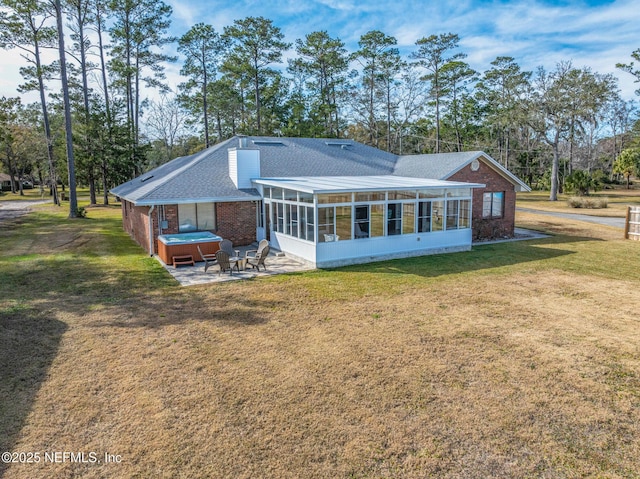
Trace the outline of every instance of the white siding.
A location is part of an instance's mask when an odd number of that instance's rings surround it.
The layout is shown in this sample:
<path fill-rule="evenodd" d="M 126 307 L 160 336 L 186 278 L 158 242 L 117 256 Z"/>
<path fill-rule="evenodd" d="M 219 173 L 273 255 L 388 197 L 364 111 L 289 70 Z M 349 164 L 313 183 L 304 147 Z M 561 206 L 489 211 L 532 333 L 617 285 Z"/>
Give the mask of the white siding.
<path fill-rule="evenodd" d="M 230 148 L 228 151 L 229 175 L 237 189 L 249 189 L 253 187 L 251 180 L 260 177 L 260 151 L 256 149 L 246 149 Z"/>
<path fill-rule="evenodd" d="M 389 236 L 323 243 L 317 243 L 316 259 L 315 263 L 317 267 L 331 267 L 397 258 L 458 251 L 471 250 L 472 232 L 470 228 L 464 229 L 429 233 Z"/>
<path fill-rule="evenodd" d="M 302 260 L 319 268 L 340 266 L 392 259 L 460 251 L 467 251 L 471 249 L 472 229 L 455 230 L 420 234 L 389 236 L 315 244 L 276 232 L 271 232 L 271 243 L 273 247 L 294 258 Z"/>

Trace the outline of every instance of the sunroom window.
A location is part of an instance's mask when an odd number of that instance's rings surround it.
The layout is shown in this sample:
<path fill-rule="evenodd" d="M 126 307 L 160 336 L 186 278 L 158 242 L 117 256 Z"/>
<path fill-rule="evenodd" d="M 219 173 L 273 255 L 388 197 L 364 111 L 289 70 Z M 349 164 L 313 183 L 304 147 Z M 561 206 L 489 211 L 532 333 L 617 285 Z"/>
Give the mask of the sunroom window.
<path fill-rule="evenodd" d="M 318 242 L 329 242 L 337 240 L 335 233 L 335 214 L 334 207 L 327 207 L 323 208 L 318 208 Z"/>
<path fill-rule="evenodd" d="M 370 224 L 369 205 L 359 205 L 355 207 L 354 232 L 354 239 L 368 238 L 370 231 Z"/>
<path fill-rule="evenodd" d="M 446 230 L 458 229 L 459 205 L 459 200 L 447 200 L 447 213 Z"/>
<path fill-rule="evenodd" d="M 314 211 L 313 207 L 299 206 L 300 216 L 300 238 L 309 241 L 314 241 Z"/>
<path fill-rule="evenodd" d="M 441 200 L 432 202 L 432 231 L 444 231 L 445 217 L 444 218 L 445 211 L 445 202 Z"/>
<path fill-rule="evenodd" d="M 418 203 L 418 232 L 422 233 L 431 232 L 431 207 L 432 205 L 430 201 L 422 201 Z"/>
<path fill-rule="evenodd" d="M 389 236 L 394 235 L 400 235 L 402 232 L 402 203 L 389 203 L 387 207 L 387 233 Z"/>

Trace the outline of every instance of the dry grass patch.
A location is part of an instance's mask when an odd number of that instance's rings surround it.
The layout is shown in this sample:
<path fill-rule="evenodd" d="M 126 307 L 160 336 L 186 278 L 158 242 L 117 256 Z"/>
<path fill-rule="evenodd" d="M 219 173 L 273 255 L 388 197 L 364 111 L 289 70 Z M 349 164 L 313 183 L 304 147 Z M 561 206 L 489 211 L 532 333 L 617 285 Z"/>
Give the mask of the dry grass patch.
<path fill-rule="evenodd" d="M 588 196 L 575 196 L 571 197 L 567 200 L 567 204 L 572 208 L 576 209 L 598 209 L 607 208 L 609 199 L 601 196 L 596 198 Z"/>
<path fill-rule="evenodd" d="M 640 189 L 634 189 L 628 190 L 622 187 L 617 187 L 614 189 L 595 192 L 587 197 L 581 197 L 586 198 L 594 204 L 606 202 L 606 206 L 592 207 L 583 206 L 579 213 L 589 215 L 607 217 L 625 217 L 627 206 L 640 205 Z M 558 194 L 558 201 L 553 202 L 549 201 L 549 192 L 541 191 L 535 191 L 526 193 L 518 193 L 517 202 L 518 207 L 537 209 L 547 211 L 569 213 L 576 213 L 576 207 L 571 204 L 572 196 L 565 194 Z"/>
<path fill-rule="evenodd" d="M 29 280 L 41 290 L 30 292 L 2 284 L 0 309 L 2 382 L 0 388 L 0 449 L 19 451 L 92 451 L 122 455 L 120 464 L 13 464 L 5 468 L 3 478 L 64 477 L 324 477 L 451 477 L 636 477 L 640 466 L 640 334 L 638 324 L 640 270 L 629 261 L 635 244 L 586 235 L 477 247 L 472 252 L 190 288 L 176 288 L 140 256 L 128 258 L 127 238 L 103 239 L 100 255 L 70 256 L 77 265 L 95 270 L 76 274 L 84 287 L 42 284 L 38 257 L 0 258 L 12 281 Z M 134 280 L 119 275 L 112 249 L 119 248 Z M 73 268 L 62 255 L 51 254 L 56 268 Z M 596 260 L 607 252 L 622 256 Z M 525 220 L 532 226 L 537 219 L 532 215 Z M 560 230 L 556 223 L 543 227 Z"/>

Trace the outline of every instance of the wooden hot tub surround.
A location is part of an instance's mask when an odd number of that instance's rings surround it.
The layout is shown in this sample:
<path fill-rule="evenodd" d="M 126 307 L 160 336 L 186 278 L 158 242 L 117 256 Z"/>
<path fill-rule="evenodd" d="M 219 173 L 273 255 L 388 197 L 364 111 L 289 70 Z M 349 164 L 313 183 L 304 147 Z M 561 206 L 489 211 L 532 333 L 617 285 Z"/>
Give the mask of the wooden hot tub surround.
<path fill-rule="evenodd" d="M 184 233 L 158 236 L 158 254 L 160 258 L 164 263 L 169 265 L 173 264 L 173 256 L 192 256 L 193 260 L 197 262 L 202 261 L 198 249 L 198 245 L 204 254 L 215 254 L 219 249 L 222 238 L 210 232 L 200 232 L 196 233 Z"/>

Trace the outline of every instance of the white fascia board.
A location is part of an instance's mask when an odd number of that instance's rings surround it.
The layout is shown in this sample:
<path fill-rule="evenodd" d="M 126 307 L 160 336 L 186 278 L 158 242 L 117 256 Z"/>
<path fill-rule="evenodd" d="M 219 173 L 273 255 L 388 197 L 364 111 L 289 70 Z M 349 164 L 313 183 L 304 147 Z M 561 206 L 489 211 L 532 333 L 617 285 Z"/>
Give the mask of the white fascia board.
<path fill-rule="evenodd" d="M 262 201 L 262 196 L 253 196 L 249 197 L 245 196 L 243 197 L 222 197 L 202 198 L 180 199 L 147 200 L 135 201 L 130 201 L 136 206 L 168 205 L 179 204 L 211 203 L 230 202 L 239 202 Z"/>
<path fill-rule="evenodd" d="M 256 183 L 265 186 L 284 188 L 312 194 L 323 194 L 351 192 L 399 190 L 459 188 L 484 188 L 484 184 L 442 180 L 402 177 L 390 175 L 388 176 L 324 177 L 302 177 L 260 178 L 252 180 Z"/>
<path fill-rule="evenodd" d="M 514 184 L 516 191 L 521 191 L 530 192 L 531 188 L 525 183 L 507 169 L 486 153 L 479 151 L 477 154 L 447 174 L 446 177 L 450 177 L 471 163 L 476 159 L 482 159 L 486 160 L 487 165 L 495 171 L 508 179 L 512 183 Z"/>

